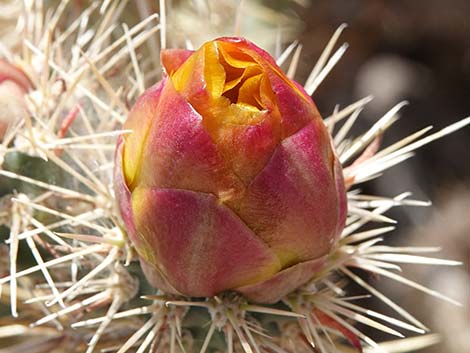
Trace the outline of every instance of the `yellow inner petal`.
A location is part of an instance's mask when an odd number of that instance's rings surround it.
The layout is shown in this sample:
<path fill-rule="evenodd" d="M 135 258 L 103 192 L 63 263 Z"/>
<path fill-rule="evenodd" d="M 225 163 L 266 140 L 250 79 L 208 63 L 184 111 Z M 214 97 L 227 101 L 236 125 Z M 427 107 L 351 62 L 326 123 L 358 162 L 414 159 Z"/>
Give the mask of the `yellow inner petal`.
<path fill-rule="evenodd" d="M 254 58 L 240 50 L 235 43 L 213 41 L 205 44 L 188 59 L 171 77 L 173 83 L 177 91 L 181 93 L 201 116 L 208 132 L 217 140 L 222 128 L 234 125 L 253 125 L 258 124 L 266 112 L 275 110 L 275 99 L 266 74 Z"/>
<path fill-rule="evenodd" d="M 204 77 L 206 84 L 206 89 L 210 93 L 212 97 L 219 97 L 223 94 L 226 78 L 226 74 L 224 68 L 219 61 L 219 57 L 216 44 L 215 42 L 210 42 L 203 47 L 204 55 Z"/>

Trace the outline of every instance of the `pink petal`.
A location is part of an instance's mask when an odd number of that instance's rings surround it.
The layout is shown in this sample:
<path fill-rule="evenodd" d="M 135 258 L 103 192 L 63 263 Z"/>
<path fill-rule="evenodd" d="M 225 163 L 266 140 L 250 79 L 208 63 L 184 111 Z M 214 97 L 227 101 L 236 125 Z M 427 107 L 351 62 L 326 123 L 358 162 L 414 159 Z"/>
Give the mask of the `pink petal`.
<path fill-rule="evenodd" d="M 131 201 L 131 194 L 125 182 L 121 167 L 122 165 L 122 160 L 123 140 L 121 135 L 117 142 L 117 146 L 115 156 L 114 181 L 114 186 L 116 201 L 122 218 L 126 227 L 127 235 L 134 246 L 138 249 L 144 249 L 149 246 L 145 238 L 141 237 L 136 230 L 134 222 L 134 218 Z M 140 260 L 141 267 L 147 280 L 152 286 L 168 293 L 180 294 L 169 282 L 158 267 L 148 262 L 141 257 Z"/>
<path fill-rule="evenodd" d="M 278 108 L 281 115 L 282 133 L 282 137 L 285 138 L 292 135 L 308 124 L 311 120 L 321 120 L 320 114 L 310 97 L 306 97 L 303 92 L 299 89 L 297 85 L 292 82 L 287 85 L 285 79 L 279 76 L 278 73 L 272 71 L 268 73 L 274 93 L 277 99 Z"/>
<path fill-rule="evenodd" d="M 134 105 L 122 129 L 128 129 L 133 131 L 129 134 L 124 135 L 125 147 L 123 151 L 123 161 L 122 168 L 127 184 L 132 187 L 135 183 L 142 164 L 143 151 L 149 131 L 154 123 L 155 116 L 158 114 L 158 106 L 163 88 L 168 79 L 164 78 L 163 80 L 146 90 L 139 98 Z"/>
<path fill-rule="evenodd" d="M 138 254 L 151 264 L 158 267 L 177 291 L 187 296 L 211 296 L 225 290 L 265 280 L 280 270 L 279 262 L 267 245 L 257 238 L 235 214 L 222 204 L 213 195 L 182 190 L 149 188 L 139 187 L 132 192 L 132 205 L 137 235 L 147 243 L 144 248 L 137 248 Z"/>
<path fill-rule="evenodd" d="M 187 189 L 195 191 L 209 192 L 218 195 L 235 195 L 244 187 L 240 180 L 230 169 L 202 124 L 202 118 L 186 101 L 180 94 L 176 92 L 170 80 L 168 80 L 163 89 L 159 104 L 147 136 L 146 140 L 140 142 L 145 145 L 142 157 L 146 164 L 139 170 L 138 185 L 162 188 L 170 188 Z"/>
<path fill-rule="evenodd" d="M 250 183 L 255 176 L 261 171 L 268 162 L 280 141 L 280 128 L 276 117 L 271 114 L 266 113 L 258 124 L 250 125 L 236 125 L 224 126 L 220 128 L 217 142 L 218 148 L 229 164 L 234 172 L 246 185 Z"/>
<path fill-rule="evenodd" d="M 249 187 L 240 203 L 237 212 L 250 228 L 257 234 L 276 252 L 283 266 L 288 266 L 294 263 L 311 260 L 326 255 L 334 243 L 344 225 L 344 219 L 338 224 L 345 209 L 344 188 L 338 191 L 333 168 L 335 159 L 330 147 L 330 138 L 322 122 L 318 120 L 312 122 L 297 133 L 282 142 L 263 171 L 257 176 Z"/>
<path fill-rule="evenodd" d="M 284 296 L 290 293 L 302 285 L 306 283 L 321 269 L 325 262 L 325 258 L 322 258 L 300 263 L 290 267 L 278 273 L 270 279 L 257 284 L 236 288 L 235 290 L 243 294 L 247 298 L 252 301 L 262 303 L 276 303 Z"/>

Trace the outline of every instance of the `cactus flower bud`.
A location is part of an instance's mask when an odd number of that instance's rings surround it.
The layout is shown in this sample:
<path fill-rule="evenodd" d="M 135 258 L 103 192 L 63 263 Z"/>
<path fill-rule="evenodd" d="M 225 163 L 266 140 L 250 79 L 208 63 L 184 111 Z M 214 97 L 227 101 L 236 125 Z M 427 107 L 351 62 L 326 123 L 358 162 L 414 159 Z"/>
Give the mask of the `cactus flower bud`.
<path fill-rule="evenodd" d="M 9 125 L 18 120 L 24 118 L 26 111 L 26 107 L 24 97 L 25 93 L 31 89 L 31 83 L 28 77 L 17 67 L 2 59 L 0 59 L 0 141 L 2 140 Z"/>
<path fill-rule="evenodd" d="M 139 255 L 144 273 L 151 284 L 167 292 L 198 297 L 214 295 L 226 290 L 234 290 L 257 302 L 271 303 L 304 284 L 320 269 L 343 229 L 346 215 L 346 200 L 342 170 L 334 152 L 330 136 L 312 100 L 298 84 L 287 78 L 269 55 L 249 41 L 239 38 L 220 38 L 206 43 L 198 51 L 180 50 L 167 50 L 162 53 L 162 63 L 166 72 L 162 81 L 147 90 L 136 102 L 123 128 L 133 130 L 119 140 L 116 152 L 115 188 L 118 204 L 131 241 Z"/>

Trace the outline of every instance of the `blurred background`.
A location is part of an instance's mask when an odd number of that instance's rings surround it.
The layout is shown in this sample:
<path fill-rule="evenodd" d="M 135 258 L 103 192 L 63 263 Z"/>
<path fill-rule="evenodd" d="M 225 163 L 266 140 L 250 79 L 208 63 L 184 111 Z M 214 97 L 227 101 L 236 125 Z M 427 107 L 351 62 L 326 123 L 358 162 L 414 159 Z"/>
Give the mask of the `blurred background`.
<path fill-rule="evenodd" d="M 372 0 L 368 1 L 344 0 L 312 1 L 290 5 L 302 23 L 299 39 L 304 46 L 297 78 L 302 82 L 334 30 L 343 22 L 348 26 L 341 39 L 351 45 L 344 57 L 315 93 L 314 99 L 323 116 L 329 116 L 336 104 L 344 106 L 371 93 L 375 98 L 363 112 L 356 127 L 359 131 L 369 126 L 400 100 L 408 100 L 410 104 L 404 109 L 401 118 L 385 135 L 385 145 L 429 125 L 441 128 L 470 114 L 470 0 L 441 1 L 437 0 L 397 1 Z M 360 187 L 369 193 L 391 196 L 410 190 L 417 199 L 432 200 L 432 208 L 399 208 L 388 213 L 399 222 L 397 229 L 386 240 L 396 245 L 415 246 L 419 245 L 443 247 L 438 256 L 461 261 L 465 264 L 459 268 L 450 268 L 426 266 L 405 266 L 404 271 L 406 276 L 427 286 L 440 291 L 460 301 L 464 307 L 455 307 L 390 281 L 371 278 L 379 288 L 436 332 L 443 334 L 443 343 L 419 352 L 434 353 L 463 353 L 470 347 L 470 129 L 467 128 L 421 149 L 414 158 L 389 170 L 381 178 Z"/>

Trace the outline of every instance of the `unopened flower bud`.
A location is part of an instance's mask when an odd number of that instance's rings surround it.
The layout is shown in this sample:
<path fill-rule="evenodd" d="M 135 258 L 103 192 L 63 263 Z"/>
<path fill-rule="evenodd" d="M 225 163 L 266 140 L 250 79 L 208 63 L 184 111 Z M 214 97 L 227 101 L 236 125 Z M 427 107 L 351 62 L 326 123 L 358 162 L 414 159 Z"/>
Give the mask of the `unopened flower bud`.
<path fill-rule="evenodd" d="M 151 284 L 165 291 L 194 297 L 211 296 L 227 290 L 237 291 L 257 302 L 274 302 L 305 283 L 321 268 L 344 227 L 347 206 L 342 170 L 332 146 L 331 138 L 312 100 L 297 83 L 287 78 L 269 55 L 249 41 L 239 38 L 221 38 L 205 43 L 198 51 L 167 50 L 162 53 L 162 61 L 166 74 L 162 81 L 147 90 L 136 102 L 123 128 L 133 130 L 119 140 L 116 153 L 115 182 L 116 197 L 131 241 L 139 254 L 144 272 Z"/>

